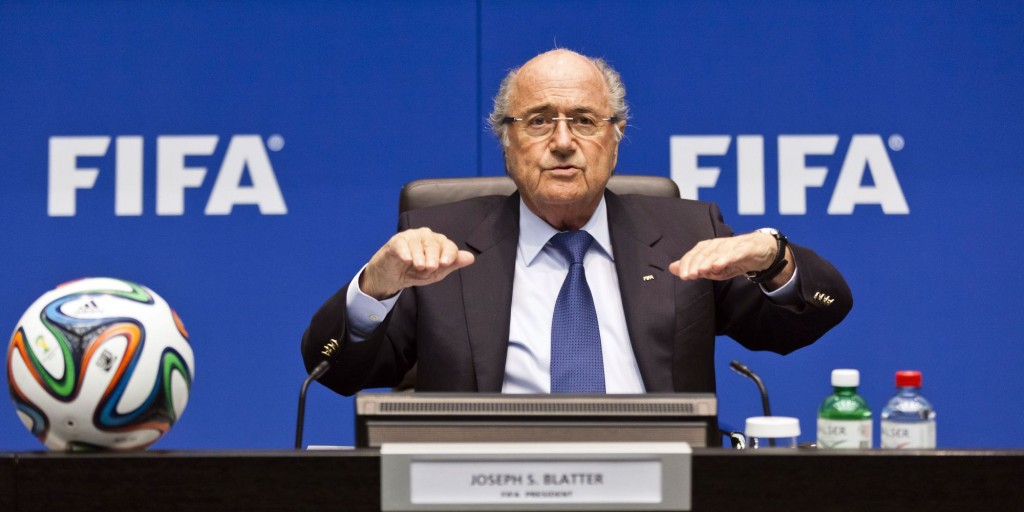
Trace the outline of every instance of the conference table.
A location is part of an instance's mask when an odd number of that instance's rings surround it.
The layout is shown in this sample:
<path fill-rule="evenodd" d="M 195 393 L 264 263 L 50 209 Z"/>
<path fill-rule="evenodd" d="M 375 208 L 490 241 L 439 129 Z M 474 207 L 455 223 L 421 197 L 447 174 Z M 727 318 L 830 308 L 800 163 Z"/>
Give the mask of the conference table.
<path fill-rule="evenodd" d="M 0 512 L 145 511 L 334 511 L 355 512 L 380 510 L 380 452 L 376 449 L 316 451 L 150 451 L 130 453 L 57 453 L 35 452 L 0 453 Z M 776 450 L 736 450 L 724 448 L 695 448 L 692 457 L 692 510 L 847 510 L 868 511 L 891 510 L 1024 510 L 1024 450 L 821 451 L 812 449 Z"/>

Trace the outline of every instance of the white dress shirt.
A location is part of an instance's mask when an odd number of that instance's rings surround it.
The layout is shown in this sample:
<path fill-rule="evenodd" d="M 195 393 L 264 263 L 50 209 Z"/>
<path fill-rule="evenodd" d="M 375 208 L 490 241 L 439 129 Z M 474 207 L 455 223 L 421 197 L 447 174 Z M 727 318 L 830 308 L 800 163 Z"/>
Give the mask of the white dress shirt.
<path fill-rule="evenodd" d="M 502 391 L 506 393 L 550 393 L 551 328 L 556 299 L 568 272 L 568 263 L 560 252 L 548 243 L 558 231 L 533 213 L 520 200 L 520 235 L 517 249 L 508 350 Z M 603 197 L 592 217 L 583 227 L 595 240 L 584 258 L 585 273 L 594 299 L 600 331 L 607 393 L 641 393 L 645 391 L 627 331 L 608 226 L 606 205 Z"/>

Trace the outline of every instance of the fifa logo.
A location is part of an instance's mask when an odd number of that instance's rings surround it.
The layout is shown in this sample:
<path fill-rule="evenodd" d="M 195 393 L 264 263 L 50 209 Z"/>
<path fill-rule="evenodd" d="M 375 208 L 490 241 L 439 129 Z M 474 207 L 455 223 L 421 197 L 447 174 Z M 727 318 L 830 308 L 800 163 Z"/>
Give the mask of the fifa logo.
<path fill-rule="evenodd" d="M 853 135 L 845 154 L 827 209 L 829 215 L 850 215 L 858 205 L 879 205 L 883 213 L 889 215 L 909 214 L 909 208 L 884 141 L 880 135 Z M 808 188 L 823 187 L 829 168 L 808 164 L 808 157 L 820 158 L 834 155 L 839 141 L 839 135 L 781 135 L 777 137 L 778 211 L 784 215 L 806 215 Z M 729 151 L 734 137 L 727 135 L 709 135 L 689 136 L 677 135 L 670 138 L 671 176 L 685 198 L 697 199 L 699 188 L 713 188 L 717 184 L 721 169 L 714 166 L 701 166 L 699 159 L 709 163 L 715 161 L 714 157 L 724 157 Z M 735 138 L 738 213 L 746 215 L 760 215 L 765 213 L 765 141 L 762 135 L 740 135 Z M 904 146 L 904 140 L 899 134 L 888 137 L 888 149 L 899 152 Z"/>
<path fill-rule="evenodd" d="M 270 136 L 266 144 L 258 135 L 234 135 L 229 141 L 204 209 L 205 215 L 229 215 L 235 205 L 256 205 L 262 215 L 282 215 L 288 212 L 267 152 L 283 148 L 283 139 L 277 135 Z M 220 138 L 215 135 L 176 135 L 156 137 L 156 214 L 162 216 L 180 216 L 185 212 L 185 189 L 203 186 L 208 169 L 191 163 L 214 154 Z M 49 140 L 48 189 L 48 215 L 52 217 L 76 216 L 77 191 L 93 189 L 101 169 L 79 165 L 79 158 L 106 156 L 111 145 L 111 136 L 52 136 Z M 116 216 L 138 216 L 143 214 L 143 136 L 117 136 L 114 140 L 114 211 Z"/>
<path fill-rule="evenodd" d="M 37 354 L 41 353 L 41 358 L 43 362 L 47 362 L 54 358 L 56 353 L 53 346 L 41 335 L 37 336 L 34 343 L 37 349 Z"/>

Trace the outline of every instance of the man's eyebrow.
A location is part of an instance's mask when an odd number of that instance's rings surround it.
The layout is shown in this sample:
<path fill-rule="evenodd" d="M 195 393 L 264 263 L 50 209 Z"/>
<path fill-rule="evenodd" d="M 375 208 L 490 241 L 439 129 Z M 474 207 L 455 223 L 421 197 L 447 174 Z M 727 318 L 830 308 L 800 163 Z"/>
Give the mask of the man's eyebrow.
<path fill-rule="evenodd" d="M 552 111 L 551 104 L 542 104 L 530 108 L 525 111 L 526 115 L 538 113 L 548 112 Z"/>
<path fill-rule="evenodd" d="M 597 112 L 597 110 L 589 107 L 583 106 L 577 106 L 568 111 L 571 114 L 593 114 Z"/>
<path fill-rule="evenodd" d="M 557 113 L 557 109 L 550 104 L 546 103 L 529 108 L 524 113 L 524 115 L 529 115 L 539 113 Z M 597 110 L 593 108 L 584 106 L 573 106 L 565 111 L 566 114 L 592 114 L 597 112 Z"/>

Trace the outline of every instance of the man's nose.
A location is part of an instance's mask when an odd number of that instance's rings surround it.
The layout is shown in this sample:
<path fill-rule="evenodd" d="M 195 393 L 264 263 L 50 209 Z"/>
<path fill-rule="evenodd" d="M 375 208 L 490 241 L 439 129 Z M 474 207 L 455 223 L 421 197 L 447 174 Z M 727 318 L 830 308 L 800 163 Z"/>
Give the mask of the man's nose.
<path fill-rule="evenodd" d="M 569 121 L 563 119 L 555 121 L 554 129 L 549 144 L 552 151 L 562 152 L 574 150 L 576 142 L 574 136 L 569 127 Z"/>

